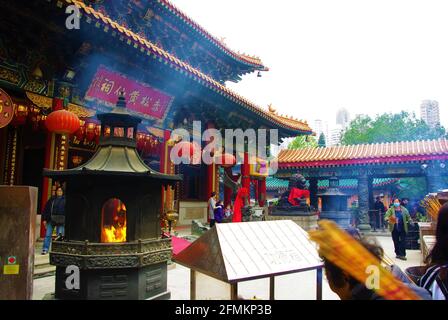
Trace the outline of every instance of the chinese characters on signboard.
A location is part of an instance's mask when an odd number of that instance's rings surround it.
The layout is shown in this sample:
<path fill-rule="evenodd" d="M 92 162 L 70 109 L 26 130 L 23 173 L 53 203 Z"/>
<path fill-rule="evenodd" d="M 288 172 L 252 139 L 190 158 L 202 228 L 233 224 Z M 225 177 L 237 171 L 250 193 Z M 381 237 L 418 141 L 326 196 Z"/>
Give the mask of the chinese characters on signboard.
<path fill-rule="evenodd" d="M 108 70 L 104 66 L 100 66 L 95 75 L 86 94 L 86 100 L 97 100 L 107 105 L 112 106 L 116 104 L 120 92 L 124 92 L 127 102 L 128 109 L 138 113 L 158 119 L 163 119 L 174 98 L 151 87 L 129 79 L 118 73 Z"/>

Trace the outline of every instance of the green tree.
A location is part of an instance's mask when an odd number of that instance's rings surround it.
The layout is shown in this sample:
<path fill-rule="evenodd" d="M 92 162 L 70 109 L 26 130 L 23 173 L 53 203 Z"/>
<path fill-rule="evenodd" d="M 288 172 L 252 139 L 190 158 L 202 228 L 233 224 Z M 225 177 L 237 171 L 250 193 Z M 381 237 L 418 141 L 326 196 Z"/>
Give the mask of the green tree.
<path fill-rule="evenodd" d="M 435 128 L 431 128 L 422 120 L 416 118 L 415 114 L 411 114 L 407 112 L 403 111 L 397 114 L 387 113 L 378 115 L 374 118 L 364 115 L 360 115 L 354 119 L 343 133 L 342 140 L 342 145 L 347 145 L 373 143 L 378 143 L 402 141 L 421 140 L 442 138 L 447 136 L 445 128 L 441 126 Z"/>
<path fill-rule="evenodd" d="M 315 137 L 313 136 L 297 136 L 294 140 L 289 143 L 288 148 L 289 149 L 299 149 L 311 147 L 316 147 L 319 145 L 318 144 Z"/>
<path fill-rule="evenodd" d="M 319 147 L 326 147 L 326 139 L 324 133 L 321 133 L 319 137 L 318 144 Z"/>

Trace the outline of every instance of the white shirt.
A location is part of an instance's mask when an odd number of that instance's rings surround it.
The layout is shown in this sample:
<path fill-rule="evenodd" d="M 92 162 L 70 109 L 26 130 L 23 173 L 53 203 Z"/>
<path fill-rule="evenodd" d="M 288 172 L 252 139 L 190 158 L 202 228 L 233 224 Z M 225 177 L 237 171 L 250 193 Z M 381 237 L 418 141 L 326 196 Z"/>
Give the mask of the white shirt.
<path fill-rule="evenodd" d="M 433 281 L 433 283 L 430 290 L 431 291 L 433 300 L 447 300 L 448 297 L 445 297 L 437 282 L 438 281 Z"/>
<path fill-rule="evenodd" d="M 208 204 L 210 205 L 208 205 L 209 217 L 210 219 L 214 219 L 214 210 L 216 206 L 216 201 L 212 196 L 209 200 Z"/>

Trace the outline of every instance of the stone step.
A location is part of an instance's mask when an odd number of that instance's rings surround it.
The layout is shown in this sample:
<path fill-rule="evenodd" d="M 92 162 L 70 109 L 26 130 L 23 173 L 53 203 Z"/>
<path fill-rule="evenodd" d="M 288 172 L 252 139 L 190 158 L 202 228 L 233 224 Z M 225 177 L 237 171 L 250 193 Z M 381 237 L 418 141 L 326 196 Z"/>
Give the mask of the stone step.
<path fill-rule="evenodd" d="M 381 231 L 377 230 L 379 231 L 370 231 L 364 232 L 366 231 L 360 231 L 360 233 L 364 236 L 372 236 L 377 237 L 375 236 L 387 237 L 391 237 L 391 233 L 387 231 Z"/>
<path fill-rule="evenodd" d="M 34 271 L 33 278 L 35 279 L 39 278 L 52 276 L 55 275 L 56 268 L 55 266 L 47 265 L 49 266 L 38 267 L 40 268 L 35 268 Z"/>
<path fill-rule="evenodd" d="M 49 254 L 46 255 L 36 254 L 34 258 L 34 265 L 35 267 L 43 265 L 49 265 Z"/>

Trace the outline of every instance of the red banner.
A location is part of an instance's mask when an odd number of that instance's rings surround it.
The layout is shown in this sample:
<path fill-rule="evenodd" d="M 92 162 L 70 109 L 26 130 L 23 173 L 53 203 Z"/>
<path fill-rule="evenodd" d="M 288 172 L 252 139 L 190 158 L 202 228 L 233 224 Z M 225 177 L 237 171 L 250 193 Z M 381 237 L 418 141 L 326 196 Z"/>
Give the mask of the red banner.
<path fill-rule="evenodd" d="M 100 66 L 97 71 L 91 84 L 86 94 L 86 100 L 98 100 L 107 105 L 112 106 L 116 104 L 120 91 L 125 93 L 128 109 L 157 119 L 163 119 L 174 98 L 160 91 L 148 86 L 129 79 L 119 73 L 108 70 L 104 66 Z"/>

